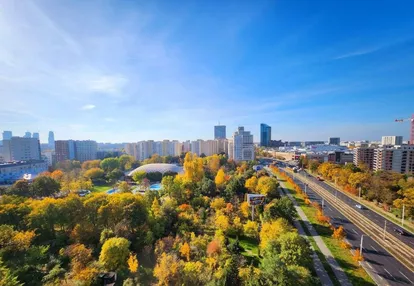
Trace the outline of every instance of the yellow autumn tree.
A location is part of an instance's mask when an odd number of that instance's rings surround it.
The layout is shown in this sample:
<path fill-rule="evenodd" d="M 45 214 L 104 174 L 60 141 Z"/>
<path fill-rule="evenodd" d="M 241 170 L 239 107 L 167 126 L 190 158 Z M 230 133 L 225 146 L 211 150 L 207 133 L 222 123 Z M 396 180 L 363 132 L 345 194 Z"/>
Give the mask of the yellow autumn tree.
<path fill-rule="evenodd" d="M 224 232 L 228 230 L 229 226 L 229 220 L 227 216 L 223 215 L 218 215 L 216 218 L 215 223 L 216 227 Z"/>
<path fill-rule="evenodd" d="M 252 176 L 251 178 L 247 179 L 245 183 L 245 187 L 252 192 L 255 192 L 257 187 L 258 180 L 256 176 Z"/>
<path fill-rule="evenodd" d="M 240 204 L 240 212 L 244 218 L 248 218 L 249 216 L 249 210 L 250 208 L 247 202 L 244 202 Z"/>
<path fill-rule="evenodd" d="M 223 169 L 220 169 L 217 173 L 216 177 L 215 178 L 215 182 L 217 186 L 218 187 L 222 187 L 226 181 L 226 175 Z"/>
<path fill-rule="evenodd" d="M 176 285 L 178 281 L 179 264 L 178 259 L 174 256 L 170 254 L 166 254 L 164 251 L 161 256 L 156 265 L 154 269 L 154 275 L 158 280 L 157 286 L 158 285 Z"/>
<path fill-rule="evenodd" d="M 216 154 L 209 157 L 208 158 L 208 167 L 214 175 L 219 170 L 220 166 L 220 157 Z"/>
<path fill-rule="evenodd" d="M 343 227 L 341 226 L 337 227 L 339 228 L 335 228 L 333 233 L 332 237 L 336 239 L 341 240 L 345 238 L 346 234 Z"/>
<path fill-rule="evenodd" d="M 224 199 L 222 198 L 216 198 L 210 203 L 210 207 L 214 209 L 216 211 L 223 209 L 226 207 L 226 203 Z"/>
<path fill-rule="evenodd" d="M 253 238 L 257 238 L 259 234 L 258 229 L 259 229 L 258 224 L 257 222 L 249 220 L 243 227 L 244 233 L 245 236 Z"/>
<path fill-rule="evenodd" d="M 180 251 L 181 256 L 187 259 L 188 262 L 190 259 L 190 252 L 191 252 L 189 244 L 186 242 L 181 246 Z"/>
<path fill-rule="evenodd" d="M 292 231 L 294 230 L 287 220 L 282 218 L 278 218 L 277 220 L 263 223 L 259 236 L 260 238 L 260 244 L 259 246 L 261 250 L 262 250 L 266 249 L 267 245 L 269 242 L 277 240 L 280 236 L 281 234 Z"/>
<path fill-rule="evenodd" d="M 157 199 L 158 198 L 154 198 L 151 208 L 151 211 L 155 219 L 156 218 L 160 218 L 161 216 L 161 212 L 162 214 L 161 210 L 160 205 Z"/>
<path fill-rule="evenodd" d="M 199 158 L 196 154 L 189 152 L 185 155 L 184 162 L 184 175 L 183 177 L 186 182 L 196 182 L 200 181 L 203 177 L 204 175 L 203 162 L 202 158 Z"/>
<path fill-rule="evenodd" d="M 132 273 L 136 273 L 138 271 L 139 263 L 137 257 L 132 253 L 131 252 L 128 260 L 128 262 L 127 260 L 129 271 Z"/>

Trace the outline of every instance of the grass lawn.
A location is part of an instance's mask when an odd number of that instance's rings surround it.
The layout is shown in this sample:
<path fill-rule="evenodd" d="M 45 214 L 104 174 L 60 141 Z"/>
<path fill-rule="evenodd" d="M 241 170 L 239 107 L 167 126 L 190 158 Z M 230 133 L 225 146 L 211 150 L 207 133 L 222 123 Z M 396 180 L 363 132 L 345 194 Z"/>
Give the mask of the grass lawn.
<path fill-rule="evenodd" d="M 319 223 L 316 218 L 316 209 L 310 205 L 306 205 L 303 199 L 296 194 L 297 193 L 293 191 L 293 187 L 289 183 L 285 182 L 286 190 L 290 192 L 295 198 L 298 204 L 302 209 L 317 232 L 321 237 L 325 243 L 332 253 L 338 263 L 343 269 L 347 275 L 350 281 L 354 285 L 375 285 L 374 281 L 371 278 L 361 266 L 352 259 L 352 256 L 350 250 L 341 248 L 340 246 L 340 242 L 332 237 L 332 231 L 329 226 L 320 224 Z"/>
<path fill-rule="evenodd" d="M 104 192 L 110 189 L 112 189 L 112 185 L 106 184 L 104 185 L 94 186 L 92 190 L 92 192 Z"/>
<path fill-rule="evenodd" d="M 258 267 L 261 259 L 259 256 L 259 254 L 258 241 L 254 239 L 246 237 L 239 237 L 239 241 L 240 245 L 243 249 L 241 253 L 246 259 L 248 263 L 247 264 L 253 263 L 254 266 Z M 235 238 L 230 238 L 231 243 L 232 242 L 236 240 Z"/>

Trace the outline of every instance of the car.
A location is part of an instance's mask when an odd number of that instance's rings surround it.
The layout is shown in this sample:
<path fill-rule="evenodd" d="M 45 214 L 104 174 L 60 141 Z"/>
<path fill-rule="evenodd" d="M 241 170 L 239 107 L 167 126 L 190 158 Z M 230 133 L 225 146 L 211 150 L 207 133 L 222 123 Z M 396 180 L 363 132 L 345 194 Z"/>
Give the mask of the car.
<path fill-rule="evenodd" d="M 317 176 L 317 180 L 320 181 L 324 181 L 324 179 L 319 176 Z"/>
<path fill-rule="evenodd" d="M 394 232 L 395 232 L 400 235 L 405 235 L 406 234 L 404 230 L 400 228 L 394 228 Z"/>
<path fill-rule="evenodd" d="M 356 204 L 355 207 L 361 209 L 363 209 L 363 206 L 359 204 Z"/>

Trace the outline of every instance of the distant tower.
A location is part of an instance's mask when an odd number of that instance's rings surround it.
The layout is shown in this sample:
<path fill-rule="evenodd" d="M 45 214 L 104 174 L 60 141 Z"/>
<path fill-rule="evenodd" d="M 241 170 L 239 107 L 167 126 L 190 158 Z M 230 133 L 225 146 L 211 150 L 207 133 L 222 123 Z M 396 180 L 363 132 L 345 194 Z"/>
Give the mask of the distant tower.
<path fill-rule="evenodd" d="M 3 131 L 3 140 L 10 140 L 12 137 L 12 131 Z"/>
<path fill-rule="evenodd" d="M 28 131 L 24 133 L 26 134 L 22 137 L 27 138 L 32 138 L 31 133 L 32 132 L 28 132 Z"/>
<path fill-rule="evenodd" d="M 54 133 L 53 131 L 49 131 L 48 140 L 48 142 L 49 148 L 54 149 L 55 149 L 55 144 Z"/>
<path fill-rule="evenodd" d="M 34 132 L 32 136 L 32 138 L 35 138 L 39 140 L 39 133 L 38 132 Z"/>
<path fill-rule="evenodd" d="M 269 147 L 271 142 L 271 128 L 269 125 L 262 123 L 260 125 L 260 145 L 264 147 Z"/>
<path fill-rule="evenodd" d="M 220 122 L 219 125 L 214 126 L 214 139 L 226 139 L 226 126 L 224 125 L 220 125 Z"/>

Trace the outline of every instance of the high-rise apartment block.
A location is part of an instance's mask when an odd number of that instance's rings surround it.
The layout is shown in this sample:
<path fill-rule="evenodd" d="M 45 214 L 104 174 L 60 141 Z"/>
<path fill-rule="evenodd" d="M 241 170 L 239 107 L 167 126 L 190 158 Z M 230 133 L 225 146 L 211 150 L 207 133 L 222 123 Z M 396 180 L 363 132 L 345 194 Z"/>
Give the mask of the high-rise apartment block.
<path fill-rule="evenodd" d="M 340 145 L 340 137 L 330 137 L 329 140 L 329 145 Z"/>
<path fill-rule="evenodd" d="M 12 137 L 12 131 L 3 131 L 3 132 L 2 136 L 3 140 L 10 140 Z"/>
<path fill-rule="evenodd" d="M 269 125 L 262 123 L 260 125 L 260 146 L 267 147 L 269 147 L 271 143 L 271 128 Z"/>
<path fill-rule="evenodd" d="M 55 144 L 54 133 L 53 131 L 49 131 L 48 138 L 48 142 L 49 148 L 53 149 L 55 148 Z"/>
<path fill-rule="evenodd" d="M 28 131 L 24 133 L 26 134 L 22 137 L 25 138 L 31 138 L 32 137 L 31 132 L 28 132 Z"/>
<path fill-rule="evenodd" d="M 404 146 L 384 147 L 375 149 L 374 160 L 374 170 L 377 171 L 381 170 L 398 172 L 399 173 L 410 173 L 414 172 L 414 145 L 402 145 Z"/>
<path fill-rule="evenodd" d="M 35 138 L 12 137 L 10 140 L 3 140 L 3 157 L 4 161 L 8 162 L 15 161 L 24 161 L 39 160 L 41 159 L 40 146 L 39 140 Z"/>
<path fill-rule="evenodd" d="M 214 126 L 214 139 L 226 139 L 226 126 L 224 125 L 218 125 Z"/>
<path fill-rule="evenodd" d="M 34 132 L 32 136 L 32 138 L 38 139 L 39 141 L 40 137 L 38 132 Z"/>
<path fill-rule="evenodd" d="M 384 145 L 402 145 L 403 143 L 403 136 L 382 136 L 381 144 Z"/>
<path fill-rule="evenodd" d="M 233 139 L 231 145 L 233 150 L 228 152 L 233 156 L 229 156 L 230 159 L 234 159 L 234 161 L 247 161 L 254 160 L 255 156 L 253 139 L 253 135 L 249 131 L 245 131 L 243 127 L 239 127 L 237 131 L 233 135 Z M 229 148 L 230 150 L 230 145 Z"/>
<path fill-rule="evenodd" d="M 372 170 L 374 166 L 374 158 L 375 148 L 373 147 L 358 147 L 353 150 L 354 153 L 353 162 L 356 166 L 358 166 L 362 164 L 365 164 L 368 168 Z"/>
<path fill-rule="evenodd" d="M 56 162 L 60 162 L 66 160 L 77 160 L 81 162 L 91 160 L 95 160 L 97 157 L 97 145 L 96 141 L 88 140 L 79 141 L 69 140 L 55 140 L 55 146 Z"/>

